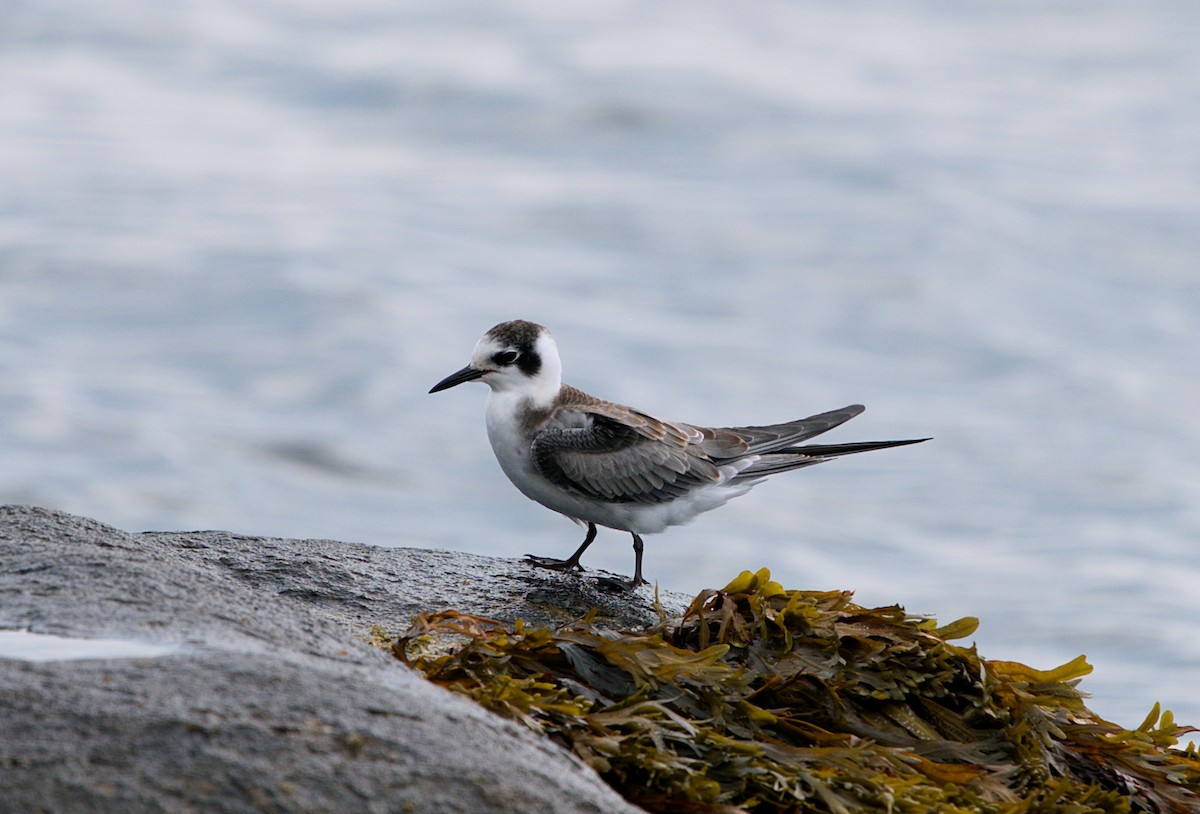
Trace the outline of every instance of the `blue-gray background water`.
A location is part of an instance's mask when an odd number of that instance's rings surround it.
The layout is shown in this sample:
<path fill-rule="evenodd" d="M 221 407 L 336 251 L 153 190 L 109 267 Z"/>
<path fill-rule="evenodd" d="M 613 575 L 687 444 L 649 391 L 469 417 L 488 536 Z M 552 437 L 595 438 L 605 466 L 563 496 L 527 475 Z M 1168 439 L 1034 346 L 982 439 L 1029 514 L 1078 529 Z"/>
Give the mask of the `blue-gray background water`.
<path fill-rule="evenodd" d="M 1200 149 L 1200 5 L 1179 2 L 847 2 L 472 2 L 0 2 L 0 501 L 36 503 L 92 516 L 126 529 L 205 529 L 468 550 L 504 556 L 570 553 L 582 531 L 519 495 L 500 473 L 485 439 L 482 386 L 427 396 L 431 384 L 464 364 L 477 337 L 495 322 L 518 317 L 546 323 L 559 339 L 569 383 L 665 417 L 710 424 L 769 423 L 863 401 L 869 412 L 828 436 L 829 442 L 933 435 L 936 440 L 780 476 L 715 513 L 647 541 L 647 575 L 685 593 L 722 585 L 743 568 L 766 566 L 788 587 L 855 589 L 860 602 L 983 621 L 975 639 L 984 655 L 1050 668 L 1085 652 L 1098 670 L 1083 683 L 1100 715 L 1133 727 L 1157 700 L 1200 725 Z M 633 564 L 627 535 L 605 531 L 584 563 L 627 574 Z"/>

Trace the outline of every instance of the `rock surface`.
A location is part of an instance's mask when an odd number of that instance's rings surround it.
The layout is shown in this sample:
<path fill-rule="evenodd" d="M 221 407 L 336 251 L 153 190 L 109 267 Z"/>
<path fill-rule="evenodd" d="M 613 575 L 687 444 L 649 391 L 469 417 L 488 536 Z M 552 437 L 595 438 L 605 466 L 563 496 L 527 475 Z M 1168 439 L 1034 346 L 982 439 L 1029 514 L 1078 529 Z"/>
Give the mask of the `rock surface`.
<path fill-rule="evenodd" d="M 117 638 L 180 645 L 173 654 L 156 657 L 31 662 L 0 658 L 0 805 L 4 811 L 89 812 L 190 811 L 269 812 L 635 812 L 567 751 L 428 683 L 364 639 L 374 623 L 396 633 L 419 611 L 451 608 L 506 620 L 556 624 L 594 608 L 613 626 L 637 626 L 657 619 L 649 590 L 627 595 L 605 591 L 600 580 L 531 569 L 518 562 L 437 551 L 381 548 L 328 541 L 245 537 L 219 532 L 129 534 L 81 517 L 30 507 L 0 507 L 0 629 L 83 638 Z M 681 597 L 663 598 L 676 611 Z"/>

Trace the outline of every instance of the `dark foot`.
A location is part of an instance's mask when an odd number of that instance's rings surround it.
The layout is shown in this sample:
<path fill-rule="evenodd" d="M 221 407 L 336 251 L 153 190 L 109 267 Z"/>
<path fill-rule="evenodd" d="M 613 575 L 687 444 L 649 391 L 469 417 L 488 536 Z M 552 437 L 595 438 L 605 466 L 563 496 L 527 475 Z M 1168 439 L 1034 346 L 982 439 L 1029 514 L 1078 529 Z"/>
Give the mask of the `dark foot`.
<path fill-rule="evenodd" d="M 635 589 L 643 585 L 650 584 L 642 577 L 642 564 L 644 543 L 641 537 L 636 533 L 632 533 L 635 556 L 635 570 L 634 575 L 629 584 L 630 589 Z"/>
<path fill-rule="evenodd" d="M 588 531 L 584 541 L 571 557 L 565 560 L 526 554 L 525 561 L 537 567 L 553 570 L 564 571 L 572 570 L 583 571 L 580 561 L 583 554 L 594 540 L 597 534 L 597 529 L 594 523 L 588 523 Z"/>
<path fill-rule="evenodd" d="M 571 570 L 580 571 L 584 569 L 577 560 L 573 558 L 564 560 L 527 554 L 524 561 L 533 566 L 546 569 L 560 571 L 567 571 Z"/>

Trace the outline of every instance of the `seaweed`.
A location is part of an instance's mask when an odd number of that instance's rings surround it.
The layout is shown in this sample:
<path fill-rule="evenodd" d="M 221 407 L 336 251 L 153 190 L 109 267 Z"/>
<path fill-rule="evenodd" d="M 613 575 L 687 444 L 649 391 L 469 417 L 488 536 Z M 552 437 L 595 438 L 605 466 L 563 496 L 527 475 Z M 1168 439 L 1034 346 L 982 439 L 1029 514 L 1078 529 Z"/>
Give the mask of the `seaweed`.
<path fill-rule="evenodd" d="M 1088 710 L 1078 684 L 1092 669 L 1082 656 L 1051 671 L 980 657 L 974 648 L 951 643 L 971 635 L 979 623 L 970 617 L 941 627 L 931 618 L 909 615 L 899 606 L 867 608 L 853 604 L 851 592 L 786 590 L 765 570 L 744 572 L 722 589 L 701 591 L 681 617 L 637 632 L 599 629 L 591 615 L 555 630 L 513 625 L 454 611 L 420 614 L 392 646 L 393 654 L 426 677 L 561 744 L 631 802 L 651 812 L 829 812 L 994 812 L 998 814 L 1200 812 L 1200 760 L 1193 749 L 1174 749 L 1180 736 L 1198 730 L 1178 725 L 1157 704 L 1137 730 L 1124 730 Z"/>

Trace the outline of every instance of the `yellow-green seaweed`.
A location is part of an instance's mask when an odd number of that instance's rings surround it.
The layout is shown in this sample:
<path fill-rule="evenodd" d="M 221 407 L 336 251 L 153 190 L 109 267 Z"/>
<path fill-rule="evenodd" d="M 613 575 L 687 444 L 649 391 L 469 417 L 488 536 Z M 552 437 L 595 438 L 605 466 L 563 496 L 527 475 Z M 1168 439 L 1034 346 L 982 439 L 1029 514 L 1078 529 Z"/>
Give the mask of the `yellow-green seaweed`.
<path fill-rule="evenodd" d="M 589 617 L 555 630 L 512 625 L 452 611 L 420 615 L 392 647 L 395 655 L 437 683 L 555 740 L 580 758 L 628 800 L 651 812 L 829 812 L 1052 814 L 1122 814 L 1141 811 L 1180 814 L 1200 811 L 1200 762 L 1192 750 L 1173 749 L 1181 735 L 1197 730 L 1178 725 L 1156 706 L 1137 730 L 1125 730 L 1088 711 L 1077 685 L 1092 669 L 1082 656 L 1054 670 L 1037 670 L 1019 663 L 982 659 L 973 648 L 950 643 L 973 633 L 978 621 L 968 618 L 939 627 L 933 619 L 909 616 L 900 607 L 864 608 L 851 602 L 851 593 L 786 590 L 764 570 L 742 573 L 723 589 L 700 592 L 682 617 L 636 633 L 597 629 Z"/>

